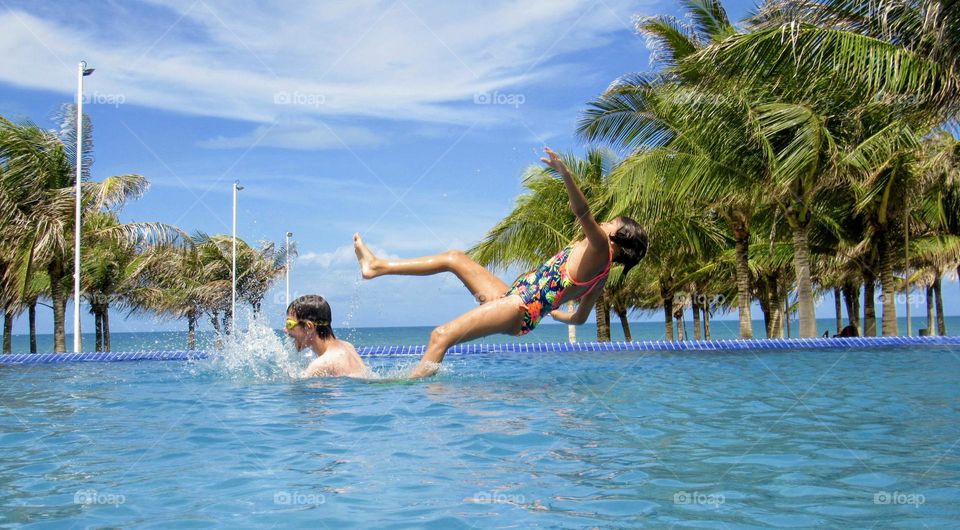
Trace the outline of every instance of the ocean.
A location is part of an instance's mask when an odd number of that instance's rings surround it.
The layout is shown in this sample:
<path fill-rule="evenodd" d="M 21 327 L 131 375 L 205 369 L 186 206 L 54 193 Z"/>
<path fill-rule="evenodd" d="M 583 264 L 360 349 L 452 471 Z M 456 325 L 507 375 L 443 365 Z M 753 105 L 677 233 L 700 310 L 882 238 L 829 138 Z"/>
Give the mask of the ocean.
<path fill-rule="evenodd" d="M 427 344 L 432 326 L 412 326 L 408 327 L 384 327 L 334 328 L 338 338 L 352 342 L 357 346 L 388 345 L 412 345 Z M 182 350 L 187 348 L 185 331 L 132 332 L 111 332 L 111 351 L 131 351 Z M 518 337 L 495 335 L 473 342 L 498 343 L 531 342 L 566 342 L 568 338 L 567 326 L 562 324 L 544 324 L 526 336 Z M 631 322 L 630 327 L 633 340 L 664 340 L 664 324 L 660 322 Z M 711 339 L 734 339 L 738 337 L 738 322 L 734 320 L 711 320 Z M 578 342 L 596 341 L 596 324 L 585 324 L 576 328 Z M 12 335 L 12 349 L 15 354 L 29 352 L 29 335 Z M 211 331 L 202 331 L 197 333 L 197 349 L 211 349 L 217 336 Z M 38 352 L 51 352 L 53 348 L 53 334 L 38 334 Z M 833 335 L 836 331 L 835 319 L 817 319 L 817 329 L 820 334 L 827 330 Z M 624 341 L 624 332 L 618 319 L 613 319 L 611 326 L 611 340 Z M 960 327 L 960 316 L 947 316 L 946 320 L 947 334 L 956 334 Z M 926 317 L 911 318 L 913 335 L 917 335 L 919 330 L 926 327 Z M 755 339 L 765 337 L 763 320 L 755 320 L 753 326 Z M 94 335 L 84 333 L 83 338 L 84 351 L 92 351 L 94 346 Z M 686 321 L 686 339 L 693 339 L 692 323 Z M 905 334 L 906 318 L 899 318 L 899 329 L 901 334 Z M 796 338 L 799 325 L 795 320 L 791 325 L 792 336 Z M 72 335 L 68 333 L 66 342 L 69 350 L 72 345 Z"/>

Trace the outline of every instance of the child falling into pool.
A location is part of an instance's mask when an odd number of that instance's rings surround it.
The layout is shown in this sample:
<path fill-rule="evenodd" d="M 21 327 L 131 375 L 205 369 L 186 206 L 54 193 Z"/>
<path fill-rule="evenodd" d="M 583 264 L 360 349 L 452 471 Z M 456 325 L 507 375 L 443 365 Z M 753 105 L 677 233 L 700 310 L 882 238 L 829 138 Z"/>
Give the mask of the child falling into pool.
<path fill-rule="evenodd" d="M 510 287 L 461 251 L 451 251 L 437 255 L 397 260 L 378 259 L 366 246 L 358 233 L 354 235 L 354 246 L 363 279 L 370 279 L 385 275 L 406 275 L 423 276 L 446 272 L 455 274 L 481 305 L 432 330 L 426 351 L 410 378 L 426 377 L 435 374 L 448 348 L 460 343 L 498 333 L 523 336 L 533 330 L 548 313 L 559 322 L 579 325 L 586 321 L 601 292 L 613 262 L 624 266 L 624 275 L 643 258 L 647 251 L 648 241 L 646 233 L 636 221 L 624 216 L 602 223 L 596 221 L 590 211 L 587 201 L 559 156 L 549 148 L 545 148 L 546 156 L 540 160 L 556 172 L 565 184 L 571 209 L 580 223 L 584 237 L 570 244 L 540 266 L 522 275 Z M 579 307 L 573 312 L 554 309 L 569 301 L 579 301 Z M 589 278 L 583 282 L 575 278 Z"/>
<path fill-rule="evenodd" d="M 310 348 L 317 356 L 302 373 L 302 377 L 333 376 L 366 377 L 371 373 L 351 343 L 337 339 L 332 329 L 332 311 L 327 301 L 320 295 L 304 295 L 293 301 L 288 307 L 285 325 L 285 333 L 292 338 L 298 351 Z"/>

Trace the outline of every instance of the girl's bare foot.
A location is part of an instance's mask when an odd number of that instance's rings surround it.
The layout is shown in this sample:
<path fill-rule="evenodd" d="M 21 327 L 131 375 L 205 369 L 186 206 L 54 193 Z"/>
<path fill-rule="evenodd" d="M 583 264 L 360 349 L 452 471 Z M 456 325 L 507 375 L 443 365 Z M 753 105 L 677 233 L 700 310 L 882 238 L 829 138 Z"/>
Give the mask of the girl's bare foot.
<path fill-rule="evenodd" d="M 376 257 L 366 246 L 360 237 L 359 233 L 355 233 L 353 238 L 355 253 L 361 270 L 361 274 L 364 279 L 370 279 L 377 276 L 376 265 L 379 260 Z"/>

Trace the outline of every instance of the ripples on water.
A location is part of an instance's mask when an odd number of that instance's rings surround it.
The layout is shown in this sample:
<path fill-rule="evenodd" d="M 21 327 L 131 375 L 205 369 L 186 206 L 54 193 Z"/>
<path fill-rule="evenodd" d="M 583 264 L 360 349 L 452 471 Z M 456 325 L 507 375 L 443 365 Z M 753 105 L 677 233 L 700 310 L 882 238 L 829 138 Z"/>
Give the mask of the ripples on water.
<path fill-rule="evenodd" d="M 308 359 L 255 329 L 215 360 L 190 363 L 154 362 L 4 367 L 4 402 L 0 412 L 0 523 L 34 526 L 292 526 L 337 528 L 355 526 L 671 527 L 955 527 L 960 516 L 958 390 L 958 350 L 854 352 L 500 354 L 449 356 L 439 377 L 411 384 L 370 383 L 352 380 L 296 379 Z M 393 376 L 411 368 L 417 358 L 371 358 L 376 373 Z"/>

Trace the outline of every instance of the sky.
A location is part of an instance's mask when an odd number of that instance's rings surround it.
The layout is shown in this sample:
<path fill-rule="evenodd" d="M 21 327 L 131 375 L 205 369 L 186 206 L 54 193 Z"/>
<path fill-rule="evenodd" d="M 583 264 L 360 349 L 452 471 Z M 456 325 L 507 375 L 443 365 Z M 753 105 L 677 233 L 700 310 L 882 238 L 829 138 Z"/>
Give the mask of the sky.
<path fill-rule="evenodd" d="M 300 253 L 290 272 L 293 295 L 319 293 L 330 299 L 336 326 L 437 325 L 474 306 L 474 300 L 452 275 L 360 281 L 350 237 L 357 231 L 382 256 L 409 257 L 471 247 L 514 206 L 524 168 L 537 163 L 543 146 L 582 154 L 586 147 L 573 132 L 585 105 L 621 75 L 653 68 L 644 39 L 633 30 L 636 17 L 663 14 L 679 15 L 677 3 L 663 0 L 546 0 L 454 2 L 412 0 L 295 2 L 205 0 L 52 2 L 0 0 L 0 51 L 5 59 L 0 72 L 0 115 L 53 128 L 51 117 L 63 103 L 75 102 L 77 63 L 83 59 L 96 71 L 84 81 L 84 109 L 94 126 L 93 179 L 132 173 L 147 176 L 152 188 L 122 211 L 122 220 L 172 223 L 191 233 L 230 234 L 232 182 L 239 180 L 237 235 L 251 242 L 271 240 L 280 244 L 289 230 Z M 181 330 L 186 324 L 113 313 L 112 331 Z M 282 279 L 263 304 L 272 325 L 281 326 L 285 297 Z M 739 0 L 724 2 L 733 21 L 745 17 L 754 3 Z M 41 308 L 38 332 L 52 331 L 52 317 Z M 832 299 L 818 307 L 818 317 L 832 316 Z M 959 311 L 947 283 L 948 315 Z M 15 322 L 14 333 L 27 332 L 26 317 Z M 92 330 L 92 317 L 82 309 L 83 329 Z M 519 270 L 497 271 L 508 283 Z"/>

